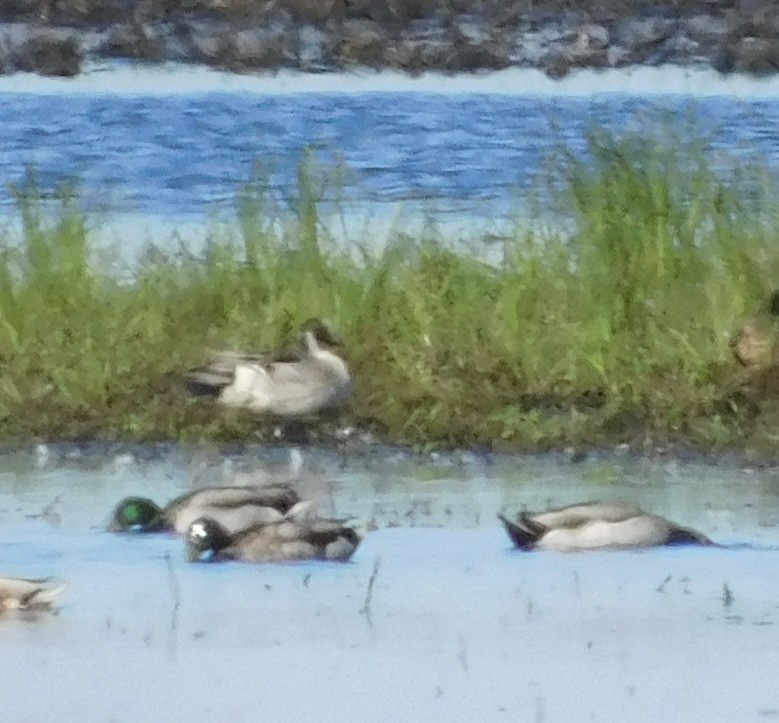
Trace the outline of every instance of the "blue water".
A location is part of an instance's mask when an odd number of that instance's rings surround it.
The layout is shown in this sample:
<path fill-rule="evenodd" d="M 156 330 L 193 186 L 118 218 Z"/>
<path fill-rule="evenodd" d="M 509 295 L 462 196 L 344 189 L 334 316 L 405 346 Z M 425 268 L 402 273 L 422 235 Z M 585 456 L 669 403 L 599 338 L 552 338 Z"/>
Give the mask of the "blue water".
<path fill-rule="evenodd" d="M 281 204 L 292 202 L 297 170 L 305 149 L 313 149 L 318 162 L 329 167 L 342 163 L 348 170 L 341 183 L 324 188 L 325 196 L 368 205 L 389 202 L 417 203 L 435 213 L 456 213 L 482 217 L 509 214 L 525 202 L 532 189 L 553 180 L 545 164 L 563 145 L 577 152 L 583 151 L 585 134 L 593 127 L 651 129 L 665 116 L 689 134 L 702 138 L 714 157 L 725 152 L 730 161 L 759 157 L 775 167 L 779 159 L 779 98 L 691 97 L 687 95 L 599 94 L 588 97 L 486 93 L 441 94 L 413 92 L 308 93 L 272 94 L 218 91 L 218 86 L 211 91 L 188 94 L 36 93 L 0 90 L 0 154 L 4 172 L 0 192 L 0 208 L 9 209 L 15 204 L 10 184 L 21 184 L 32 167 L 45 193 L 65 182 L 75 182 L 87 208 L 170 218 L 184 218 L 234 209 L 237 195 L 248 179 L 263 179 Z"/>
<path fill-rule="evenodd" d="M 67 584 L 57 613 L 32 618 L 0 613 L 0 683 L 4 692 L 2 721 L 121 722 L 270 721 L 499 721 L 745 721 L 774 719 L 779 712 L 775 673 L 779 661 L 778 490 L 777 469 L 742 469 L 724 460 L 672 461 L 595 455 L 576 465 L 561 456 L 518 457 L 455 451 L 427 456 L 387 448 L 365 449 L 354 455 L 331 449 L 304 448 L 295 453 L 282 447 L 249 446 L 243 456 L 206 449 L 169 448 L 166 454 L 140 446 L 109 456 L 72 446 L 0 455 L 0 574 L 52 577 Z M 169 535 L 111 535 L 104 528 L 115 501 L 128 494 L 144 494 L 162 502 L 196 485 L 264 483 L 291 478 L 303 496 L 314 499 L 323 515 L 351 516 L 374 526 L 349 564 L 213 565 L 187 563 L 181 540 Z M 630 500 L 703 531 L 725 547 L 575 554 L 521 553 L 512 549 L 494 514 L 595 498 Z"/>

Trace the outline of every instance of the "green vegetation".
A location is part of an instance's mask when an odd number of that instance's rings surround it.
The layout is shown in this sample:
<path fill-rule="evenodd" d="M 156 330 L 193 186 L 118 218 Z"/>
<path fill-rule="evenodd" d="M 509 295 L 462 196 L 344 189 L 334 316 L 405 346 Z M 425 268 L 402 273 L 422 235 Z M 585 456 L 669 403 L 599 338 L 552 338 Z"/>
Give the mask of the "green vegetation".
<path fill-rule="evenodd" d="M 520 230 L 505 242 L 504 262 L 497 267 L 452 251 L 434 229 L 418 240 L 399 237 L 380 254 L 338 250 L 317 215 L 322 181 L 311 164 L 302 166 L 293 211 L 276 210 L 258 183 L 240 198 L 239 224 L 232 233 L 215 230 L 202 257 L 152 250 L 138 263 L 130 283 L 97 262 L 91 249 L 87 222 L 73 197 L 64 193 L 56 220 L 45 217 L 31 185 L 17 191 L 23 230 L 21 245 L 7 235 L 0 260 L 0 438 L 224 439 L 270 434 L 274 426 L 188 398 L 180 381 L 185 370 L 203 361 L 209 348 L 267 349 L 284 341 L 302 321 L 312 316 L 326 317 L 343 336 L 356 381 L 353 399 L 340 420 L 376 430 L 385 440 L 426 445 L 493 443 L 524 449 L 588 443 L 684 440 L 701 445 L 771 446 L 779 436 L 779 402 L 766 369 L 746 374 L 731 357 L 727 339 L 744 315 L 759 309 L 779 280 L 779 218 L 768 174 L 735 172 L 718 181 L 703 152 L 663 128 L 661 137 L 591 135 L 586 162 L 563 148 L 555 164 L 567 181 L 562 199 L 573 221 L 572 235 Z"/>

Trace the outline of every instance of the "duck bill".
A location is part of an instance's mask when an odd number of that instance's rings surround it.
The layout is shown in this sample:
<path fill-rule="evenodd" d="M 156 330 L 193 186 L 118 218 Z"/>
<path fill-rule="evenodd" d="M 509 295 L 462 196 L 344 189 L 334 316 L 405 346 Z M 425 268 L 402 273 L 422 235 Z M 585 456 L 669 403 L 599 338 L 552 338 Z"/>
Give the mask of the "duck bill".
<path fill-rule="evenodd" d="M 124 531 L 124 529 L 120 523 L 114 518 L 112 518 L 107 526 L 107 530 L 110 532 L 114 532 L 116 533 Z"/>
<path fill-rule="evenodd" d="M 186 547 L 186 557 L 188 562 L 211 562 L 214 558 L 214 554 L 212 549 L 202 549 L 191 542 L 187 542 Z"/>
<path fill-rule="evenodd" d="M 188 542 L 186 545 L 186 558 L 188 562 L 199 562 L 201 558 L 200 557 L 200 550 L 194 545 Z"/>

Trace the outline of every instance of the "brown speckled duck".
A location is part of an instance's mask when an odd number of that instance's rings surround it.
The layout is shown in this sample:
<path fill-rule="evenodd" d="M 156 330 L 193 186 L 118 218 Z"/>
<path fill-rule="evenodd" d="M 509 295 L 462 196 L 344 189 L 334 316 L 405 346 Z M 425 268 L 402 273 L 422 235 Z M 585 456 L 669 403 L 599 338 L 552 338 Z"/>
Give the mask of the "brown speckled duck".
<path fill-rule="evenodd" d="M 308 521 L 284 520 L 267 524 L 262 524 L 232 535 L 221 525 L 213 519 L 201 518 L 191 524 L 187 537 L 187 557 L 189 561 L 211 561 L 234 560 L 250 563 L 268 563 L 313 560 L 345 561 L 349 560 L 361 542 L 362 536 L 355 528 L 347 525 L 343 521 L 318 519 Z"/>
<path fill-rule="evenodd" d="M 761 368 L 778 361 L 779 319 L 779 290 L 775 290 L 772 295 L 769 303 L 765 311 L 745 321 L 731 338 L 730 347 L 734 356 L 741 365 L 748 368 Z"/>

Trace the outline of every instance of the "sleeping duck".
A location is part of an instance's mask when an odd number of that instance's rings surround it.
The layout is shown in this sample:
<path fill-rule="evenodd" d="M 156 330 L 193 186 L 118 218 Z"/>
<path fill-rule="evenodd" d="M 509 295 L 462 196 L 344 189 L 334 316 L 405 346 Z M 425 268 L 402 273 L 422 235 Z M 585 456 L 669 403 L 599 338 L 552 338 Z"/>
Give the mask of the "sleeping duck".
<path fill-rule="evenodd" d="M 709 545 L 713 544 L 706 536 L 692 529 L 680 526 L 662 517 L 650 514 L 633 505 L 617 503 L 587 502 L 538 513 L 521 513 L 515 521 L 499 515 L 513 543 L 521 550 L 548 550 L 568 552 L 602 549 L 627 549 L 686 544 Z"/>
<path fill-rule="evenodd" d="M 161 508 L 151 500 L 143 497 L 129 497 L 120 501 L 114 510 L 109 527 L 110 531 L 156 532 L 169 531 L 186 534 L 191 523 L 200 517 L 207 516 L 217 519 L 228 531 L 234 532 L 259 523 L 280 520 L 286 515 L 294 518 L 304 516 L 311 502 L 301 502 L 296 491 L 286 484 L 264 486 L 206 487 L 188 492 L 177 497 Z"/>
<path fill-rule="evenodd" d="M 285 349 L 276 355 L 262 356 L 230 352 L 218 352 L 205 367 L 193 370 L 187 376 L 187 388 L 195 394 L 216 396 L 219 403 L 227 407 L 244 408 L 256 414 L 291 419 L 302 417 L 342 405 L 347 399 L 352 384 L 347 364 L 332 350 L 340 344 L 325 325 L 319 319 L 311 319 L 303 327 L 302 346 L 296 349 Z"/>
<path fill-rule="evenodd" d="M 55 584 L 47 579 L 28 579 L 9 577 L 0 577 L 0 610 L 23 610 L 48 609 L 65 588 L 65 584 Z"/>
<path fill-rule="evenodd" d="M 232 534 L 214 519 L 204 517 L 192 522 L 188 532 L 186 545 L 188 561 L 210 561 L 235 560 L 250 563 L 264 563 L 311 560 L 348 561 L 360 543 L 362 536 L 354 529 L 337 520 L 323 520 L 301 521 L 285 519 L 280 521 L 257 525 L 244 531 Z"/>

